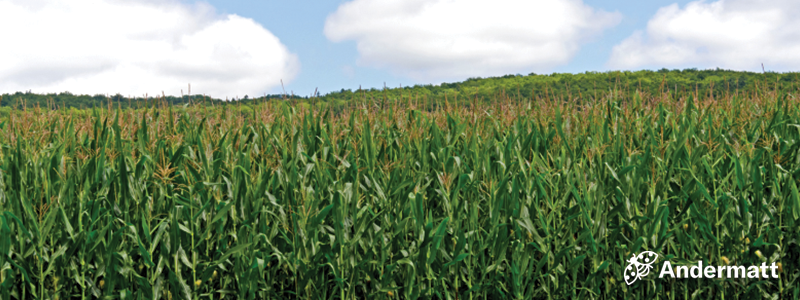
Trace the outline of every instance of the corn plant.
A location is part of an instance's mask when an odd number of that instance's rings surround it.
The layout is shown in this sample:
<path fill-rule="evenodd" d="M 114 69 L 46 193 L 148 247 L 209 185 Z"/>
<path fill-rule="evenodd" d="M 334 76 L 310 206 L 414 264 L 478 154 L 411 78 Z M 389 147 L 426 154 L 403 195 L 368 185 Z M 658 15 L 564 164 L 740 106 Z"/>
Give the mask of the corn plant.
<path fill-rule="evenodd" d="M 800 175 L 800 100 L 793 94 L 765 89 L 757 94 L 716 97 L 609 93 L 600 97 L 518 99 L 504 96 L 485 102 L 417 106 L 409 101 L 358 102 L 343 109 L 293 107 L 285 103 L 261 103 L 242 110 L 229 107 L 153 107 L 146 109 L 95 109 L 85 112 L 34 109 L 13 112 L 0 123 L 0 291 L 3 299 L 287 299 L 683 299 L 709 297 L 725 299 L 798 298 L 800 206 L 798 190 Z M 629 286 L 622 280 L 626 257 L 643 250 L 658 252 L 676 264 L 740 264 L 781 263 L 780 280 L 720 279 L 689 280 L 650 278 Z"/>

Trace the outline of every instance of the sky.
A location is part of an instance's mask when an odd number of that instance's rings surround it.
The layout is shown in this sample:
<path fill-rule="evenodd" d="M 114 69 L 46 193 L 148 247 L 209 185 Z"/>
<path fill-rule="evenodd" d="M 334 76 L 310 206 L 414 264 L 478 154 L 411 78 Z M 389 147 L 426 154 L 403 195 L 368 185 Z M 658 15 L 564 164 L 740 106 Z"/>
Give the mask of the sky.
<path fill-rule="evenodd" d="M 180 0 L 0 0 L 0 94 L 27 90 L 34 93 L 119 94 L 126 96 L 199 94 L 228 99 L 285 93 L 308 96 L 346 89 L 396 87 L 463 81 L 469 78 L 522 74 L 579 73 L 590 71 L 681 69 L 687 68 L 762 71 L 762 63 L 768 71 L 800 71 L 800 0 L 720 0 L 716 1 L 504 0 L 363 0 L 341 1 Z"/>

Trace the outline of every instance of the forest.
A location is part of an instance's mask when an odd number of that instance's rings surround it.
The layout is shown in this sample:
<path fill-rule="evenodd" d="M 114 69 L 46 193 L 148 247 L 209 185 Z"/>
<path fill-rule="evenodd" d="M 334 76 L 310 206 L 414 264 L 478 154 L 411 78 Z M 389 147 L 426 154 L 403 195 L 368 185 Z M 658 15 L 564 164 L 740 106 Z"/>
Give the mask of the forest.
<path fill-rule="evenodd" d="M 705 96 L 717 97 L 735 93 L 753 94 L 770 90 L 795 91 L 800 89 L 798 72 L 787 73 L 767 72 L 762 73 L 724 70 L 699 70 L 695 69 L 675 70 L 662 69 L 657 71 L 644 70 L 638 71 L 587 72 L 576 74 L 566 73 L 515 75 L 485 78 L 470 78 L 461 82 L 394 87 L 385 87 L 353 90 L 343 89 L 314 97 L 297 95 L 271 94 L 258 97 L 245 96 L 240 99 L 216 99 L 202 95 L 166 96 L 130 97 L 122 95 L 76 95 L 66 91 L 56 94 L 39 94 L 27 92 L 0 95 L 0 115 L 6 114 L 13 108 L 22 109 L 26 107 L 48 107 L 52 109 L 69 108 L 83 109 L 95 107 L 107 107 L 109 103 L 126 108 L 151 107 L 158 104 L 185 105 L 211 105 L 250 104 L 268 101 L 286 101 L 290 104 L 303 106 L 322 105 L 337 107 L 357 103 L 372 103 L 379 106 L 388 102 L 412 102 L 423 107 L 441 105 L 446 103 L 454 105 L 502 99 L 548 99 L 553 98 L 578 101 L 585 96 L 596 99 L 611 91 L 632 95 L 641 91 L 643 97 L 662 94 L 675 98 L 701 93 Z"/>

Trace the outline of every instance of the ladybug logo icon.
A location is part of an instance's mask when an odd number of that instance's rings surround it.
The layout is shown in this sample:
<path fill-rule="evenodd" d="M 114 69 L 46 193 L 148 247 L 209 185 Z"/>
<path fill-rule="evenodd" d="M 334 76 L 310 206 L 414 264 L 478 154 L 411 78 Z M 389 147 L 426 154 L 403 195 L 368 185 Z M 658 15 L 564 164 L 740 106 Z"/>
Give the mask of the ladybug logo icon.
<path fill-rule="evenodd" d="M 637 255 L 633 254 L 627 262 L 629 263 L 624 270 L 624 276 L 625 282 L 629 285 L 633 284 L 637 280 L 641 279 L 648 275 L 650 271 L 653 267 L 652 264 L 655 263 L 659 255 L 651 251 L 645 251 Z"/>

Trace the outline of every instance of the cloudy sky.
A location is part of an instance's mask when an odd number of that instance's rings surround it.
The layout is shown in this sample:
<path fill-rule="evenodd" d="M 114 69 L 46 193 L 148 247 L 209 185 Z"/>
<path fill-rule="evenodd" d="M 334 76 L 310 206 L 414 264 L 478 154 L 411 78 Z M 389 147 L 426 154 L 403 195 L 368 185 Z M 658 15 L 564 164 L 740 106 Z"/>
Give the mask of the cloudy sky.
<path fill-rule="evenodd" d="M 27 91 L 44 93 L 68 91 L 77 94 L 120 94 L 134 96 L 187 93 L 191 83 L 192 94 L 204 94 L 221 99 L 287 92 L 304 96 L 344 89 L 391 87 L 459 81 L 469 78 L 516 74 L 674 68 L 717 68 L 759 71 L 762 63 L 771 71 L 800 71 L 800 0 L 641 1 L 581 0 L 492 0 L 363 0 L 341 1 L 167 0 L 0 0 L 0 93 Z"/>

